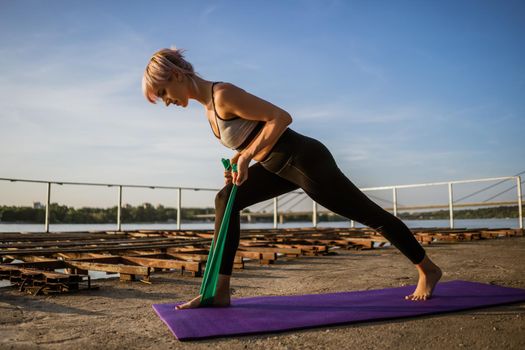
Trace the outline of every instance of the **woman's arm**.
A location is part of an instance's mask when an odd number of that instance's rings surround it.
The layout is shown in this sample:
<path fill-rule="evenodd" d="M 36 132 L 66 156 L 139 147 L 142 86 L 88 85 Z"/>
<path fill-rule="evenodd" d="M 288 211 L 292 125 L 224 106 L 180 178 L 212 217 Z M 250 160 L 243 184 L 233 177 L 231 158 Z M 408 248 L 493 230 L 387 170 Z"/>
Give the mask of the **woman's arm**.
<path fill-rule="evenodd" d="M 245 149 L 240 152 L 242 157 L 248 160 L 248 164 L 251 159 L 262 160 L 277 141 L 281 135 L 292 121 L 292 118 L 288 112 L 260 98 L 259 98 L 232 84 L 226 83 L 227 87 L 216 91 L 216 97 L 215 101 L 219 114 L 228 118 L 229 115 L 235 115 L 245 119 L 253 120 L 266 121 L 265 125 L 261 131 L 257 136 Z"/>

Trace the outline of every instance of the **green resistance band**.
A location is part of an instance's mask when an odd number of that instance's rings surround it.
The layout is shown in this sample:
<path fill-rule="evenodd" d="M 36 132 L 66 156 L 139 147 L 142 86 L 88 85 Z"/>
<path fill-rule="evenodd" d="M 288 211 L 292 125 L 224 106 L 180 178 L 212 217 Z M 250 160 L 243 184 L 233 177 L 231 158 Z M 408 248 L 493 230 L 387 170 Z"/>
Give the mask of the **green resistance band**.
<path fill-rule="evenodd" d="M 209 254 L 207 259 L 204 276 L 201 284 L 200 293 L 202 295 L 200 305 L 211 305 L 216 294 L 216 290 L 221 262 L 225 244 L 231 213 L 237 189 L 237 186 L 234 184 L 231 191 L 226 207 L 217 238 L 217 242 L 214 246 L 214 237 L 212 240 Z M 230 160 L 222 158 L 222 162 L 226 170 L 229 170 L 231 166 L 233 172 L 237 172 L 237 164 L 230 164 Z"/>

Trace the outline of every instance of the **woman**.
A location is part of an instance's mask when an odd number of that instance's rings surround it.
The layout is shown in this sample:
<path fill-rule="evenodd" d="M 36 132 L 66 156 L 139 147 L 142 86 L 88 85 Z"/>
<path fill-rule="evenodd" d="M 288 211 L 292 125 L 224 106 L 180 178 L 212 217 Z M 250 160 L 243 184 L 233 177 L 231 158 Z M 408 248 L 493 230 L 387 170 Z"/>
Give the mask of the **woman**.
<path fill-rule="evenodd" d="M 377 205 L 364 194 L 342 173 L 328 149 L 319 141 L 296 132 L 288 127 L 292 122 L 292 117 L 284 110 L 229 83 L 207 81 L 199 76 L 189 62 L 185 60 L 181 49 L 164 49 L 155 53 L 148 64 L 143 77 L 142 88 L 147 99 L 154 104 L 157 99 L 162 99 L 166 105 L 174 104 L 186 108 L 190 98 L 198 101 L 204 106 L 207 117 L 213 132 L 222 144 L 237 151 L 230 161 L 238 166 L 238 173 L 225 172 L 225 187 L 216 195 L 215 239 L 218 233 L 228 197 L 234 183 L 239 186 L 230 220 L 217 288 L 213 306 L 226 306 L 230 305 L 230 280 L 234 257 L 240 240 L 240 211 L 251 205 L 297 189 L 301 188 L 315 201 L 333 212 L 373 228 L 383 235 L 415 265 L 419 273 L 419 280 L 414 292 L 404 298 L 415 301 L 430 298 L 434 288 L 443 273 L 426 255 L 424 250 L 403 222 Z M 181 309 L 199 307 L 201 295 L 176 308 Z M 251 159 L 257 162 L 249 166 Z"/>

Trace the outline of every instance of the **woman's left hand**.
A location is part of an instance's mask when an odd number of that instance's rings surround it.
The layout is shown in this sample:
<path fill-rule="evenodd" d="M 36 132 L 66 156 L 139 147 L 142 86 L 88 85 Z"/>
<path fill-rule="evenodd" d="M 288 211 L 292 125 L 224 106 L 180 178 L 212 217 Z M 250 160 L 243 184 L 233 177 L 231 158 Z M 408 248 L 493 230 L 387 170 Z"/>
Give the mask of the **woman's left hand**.
<path fill-rule="evenodd" d="M 237 172 L 232 172 L 233 184 L 240 186 L 243 182 L 247 180 L 248 176 L 248 169 L 251 159 L 247 158 L 239 152 L 231 159 L 231 164 L 237 163 Z"/>

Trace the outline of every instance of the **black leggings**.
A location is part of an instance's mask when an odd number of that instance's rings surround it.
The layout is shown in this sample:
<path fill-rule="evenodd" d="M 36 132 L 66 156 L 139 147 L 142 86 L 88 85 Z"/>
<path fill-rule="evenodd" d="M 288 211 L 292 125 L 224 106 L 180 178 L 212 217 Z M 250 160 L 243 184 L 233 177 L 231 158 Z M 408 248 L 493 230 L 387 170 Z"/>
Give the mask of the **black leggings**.
<path fill-rule="evenodd" d="M 247 207 L 297 189 L 301 188 L 316 202 L 333 212 L 377 230 L 415 264 L 421 263 L 425 255 L 425 251 L 408 228 L 400 219 L 383 209 L 365 195 L 341 172 L 329 150 L 318 140 L 300 134 L 288 128 L 281 136 L 266 158 L 261 162 L 256 163 L 249 167 L 247 180 L 238 187 L 230 221 L 219 274 L 231 275 L 235 255 L 240 241 L 240 211 Z M 215 201 L 216 212 L 215 227 L 215 237 L 218 234 L 228 198 L 233 185 L 228 183 L 216 196 Z"/>

